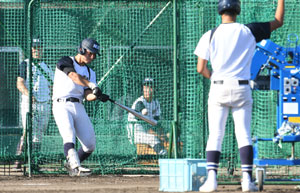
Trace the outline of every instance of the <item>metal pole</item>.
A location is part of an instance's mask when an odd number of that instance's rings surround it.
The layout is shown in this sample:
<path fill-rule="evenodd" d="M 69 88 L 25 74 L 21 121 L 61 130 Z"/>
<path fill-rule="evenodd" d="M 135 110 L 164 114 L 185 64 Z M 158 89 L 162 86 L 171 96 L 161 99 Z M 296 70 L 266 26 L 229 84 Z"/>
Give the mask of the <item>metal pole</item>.
<path fill-rule="evenodd" d="M 294 160 L 295 158 L 295 142 L 292 142 L 291 151 L 291 159 Z"/>
<path fill-rule="evenodd" d="M 27 147 L 27 151 L 29 170 L 29 177 L 31 177 L 32 169 L 31 165 L 32 147 L 32 100 L 32 50 L 31 52 L 32 46 L 32 28 L 33 24 L 32 19 L 32 6 L 35 0 L 31 0 L 28 4 L 27 17 L 27 27 L 28 25 L 27 34 L 27 56 L 29 56 L 29 73 L 28 77 L 29 85 L 28 92 L 29 90 L 29 112 L 27 113 L 26 120 L 27 124 L 26 125 L 26 137 Z M 28 41 L 29 39 L 29 43 Z"/>
<path fill-rule="evenodd" d="M 177 149 L 177 145 L 178 139 L 177 135 L 178 113 L 178 100 L 177 75 L 178 75 L 177 68 L 177 58 L 178 54 L 177 45 L 177 1 L 175 0 L 173 0 L 173 45 L 174 49 L 173 56 L 173 80 L 174 94 L 173 92 L 174 98 L 174 103 L 173 108 L 174 114 L 173 112 L 174 117 L 173 118 L 173 122 L 172 127 L 173 135 L 174 141 L 173 139 L 174 147 L 174 157 L 176 160 L 178 151 Z"/>

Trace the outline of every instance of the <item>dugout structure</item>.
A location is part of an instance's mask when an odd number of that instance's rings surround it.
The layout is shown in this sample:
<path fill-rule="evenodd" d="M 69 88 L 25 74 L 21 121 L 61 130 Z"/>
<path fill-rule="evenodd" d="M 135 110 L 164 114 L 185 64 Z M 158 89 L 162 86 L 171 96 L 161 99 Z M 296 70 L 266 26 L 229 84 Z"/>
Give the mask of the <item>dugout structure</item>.
<path fill-rule="evenodd" d="M 207 113 L 207 97 L 209 89 L 209 81 L 198 75 L 196 71 L 197 59 L 193 52 L 202 34 L 220 24 L 221 20 L 217 12 L 217 0 L 103 0 L 99 1 L 27 0 L 0 0 L 0 119 L 0 158 L 3 174 L 12 167 L 15 160 L 26 160 L 27 174 L 29 162 L 39 164 L 43 171 L 28 171 L 33 174 L 48 173 L 65 173 L 62 166 L 64 158 L 62 141 L 52 115 L 42 141 L 42 150 L 38 152 L 30 151 L 30 139 L 27 144 L 28 150 L 20 156 L 15 155 L 15 150 L 22 131 L 20 120 L 20 94 L 15 86 L 21 58 L 30 58 L 30 41 L 33 35 L 41 37 L 43 44 L 43 59 L 54 71 L 56 63 L 62 56 L 75 55 L 82 39 L 89 37 L 96 39 L 101 45 L 101 54 L 90 66 L 95 70 L 100 87 L 114 99 L 130 107 L 135 99 L 142 94 L 141 83 L 145 77 L 151 77 L 155 79 L 156 96 L 161 103 L 162 115 L 159 128 L 151 128 L 146 123 L 144 127 L 158 132 L 160 137 L 165 139 L 165 147 L 170 148 L 170 136 L 174 139 L 171 156 L 182 158 L 205 158 L 205 146 L 208 134 Z M 158 173 L 158 156 L 145 145 L 133 145 L 128 141 L 127 124 L 127 113 L 110 103 L 96 102 L 85 104 L 94 125 L 97 137 L 96 151 L 83 164 L 94 169 L 94 173 L 106 174 L 111 173 Z M 276 112 L 277 96 L 274 91 L 253 91 L 254 102 L 253 107 L 252 132 L 254 136 L 265 137 L 272 137 L 276 129 Z M 232 119 L 229 116 L 222 151 L 219 178 L 226 182 L 238 182 L 241 171 L 237 145 L 235 139 Z M 245 23 L 272 20 L 276 9 L 277 1 L 269 0 L 243 0 L 241 4 L 241 14 L 237 22 Z M 300 0 L 286 0 L 285 25 L 273 33 L 271 38 L 276 44 L 285 45 L 288 34 L 293 33 L 299 34 L 300 19 L 298 18 L 300 7 Z M 289 157 L 290 148 L 287 144 L 280 148 L 275 144 L 260 142 L 261 157 L 268 158 Z M 300 172 L 297 166 L 273 167 L 268 176 L 279 176 L 283 178 L 297 178 Z M 295 157 L 299 157 L 300 151 L 297 144 Z M 33 134 L 29 123 L 28 136 Z"/>

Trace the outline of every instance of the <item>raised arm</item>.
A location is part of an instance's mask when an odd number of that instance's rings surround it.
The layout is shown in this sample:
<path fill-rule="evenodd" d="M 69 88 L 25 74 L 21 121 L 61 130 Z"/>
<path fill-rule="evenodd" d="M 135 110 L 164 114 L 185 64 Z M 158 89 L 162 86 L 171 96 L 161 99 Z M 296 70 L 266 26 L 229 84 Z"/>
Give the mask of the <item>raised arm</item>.
<path fill-rule="evenodd" d="M 275 19 L 274 20 L 270 22 L 270 26 L 271 32 L 282 26 L 284 22 L 284 2 L 285 4 L 284 0 L 278 0 L 277 7 L 275 15 Z"/>

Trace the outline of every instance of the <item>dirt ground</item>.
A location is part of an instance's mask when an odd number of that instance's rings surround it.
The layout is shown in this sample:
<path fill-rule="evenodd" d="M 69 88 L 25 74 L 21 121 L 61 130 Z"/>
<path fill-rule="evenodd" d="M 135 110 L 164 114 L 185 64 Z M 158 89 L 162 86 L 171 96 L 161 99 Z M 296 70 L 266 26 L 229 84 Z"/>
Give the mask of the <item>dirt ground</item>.
<path fill-rule="evenodd" d="M 0 176 L 0 192 L 3 193 L 19 192 L 26 193 L 97 193 L 159 193 L 159 176 L 136 176 L 132 175 L 128 176 L 99 176 L 95 175 L 87 177 L 71 177 L 64 175 L 57 176 L 53 175 L 47 176 L 34 176 L 30 178 L 23 176 Z M 263 192 L 274 193 L 279 193 L 283 192 L 285 193 L 300 192 L 300 191 L 295 188 L 298 185 L 264 185 L 264 189 Z M 219 185 L 217 192 L 222 193 L 237 193 L 242 192 L 239 185 Z"/>

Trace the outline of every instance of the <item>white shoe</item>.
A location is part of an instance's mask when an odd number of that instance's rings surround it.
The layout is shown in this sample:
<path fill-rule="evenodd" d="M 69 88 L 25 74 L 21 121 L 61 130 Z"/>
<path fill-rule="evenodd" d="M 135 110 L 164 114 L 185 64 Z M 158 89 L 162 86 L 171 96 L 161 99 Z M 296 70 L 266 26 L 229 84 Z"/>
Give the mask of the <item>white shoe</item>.
<path fill-rule="evenodd" d="M 72 176 L 86 176 L 91 175 L 91 170 L 86 168 L 84 168 L 80 166 L 76 168 L 71 170 L 70 172 L 69 170 L 69 175 Z"/>
<path fill-rule="evenodd" d="M 258 189 L 254 183 L 249 181 L 246 181 L 241 183 L 242 187 L 242 191 L 245 192 L 257 192 L 258 190 Z"/>
<path fill-rule="evenodd" d="M 92 174 L 90 173 L 92 173 L 90 169 L 81 167 L 82 166 L 77 167 L 73 169 L 71 168 L 69 163 L 67 162 L 66 161 L 65 165 L 64 165 L 69 174 L 69 176 L 87 176 Z"/>
<path fill-rule="evenodd" d="M 200 192 L 213 192 L 217 190 L 217 181 L 214 180 L 213 182 L 209 182 L 207 179 L 206 181 L 199 189 Z"/>

